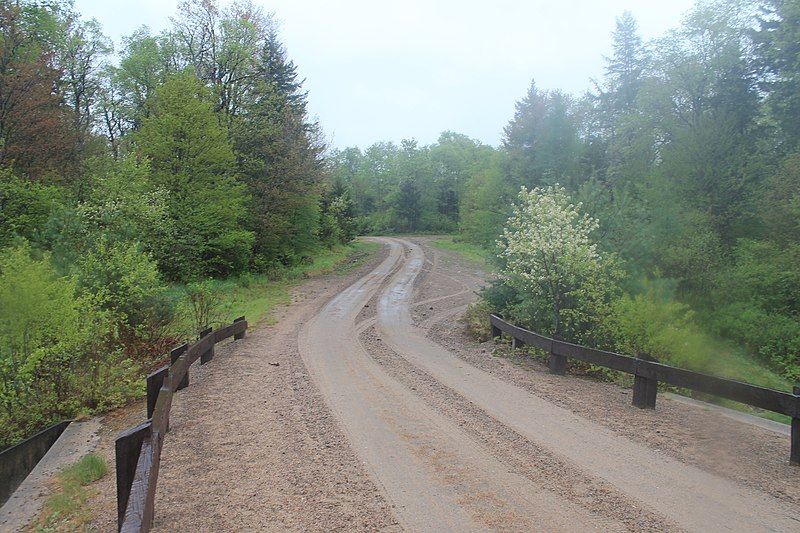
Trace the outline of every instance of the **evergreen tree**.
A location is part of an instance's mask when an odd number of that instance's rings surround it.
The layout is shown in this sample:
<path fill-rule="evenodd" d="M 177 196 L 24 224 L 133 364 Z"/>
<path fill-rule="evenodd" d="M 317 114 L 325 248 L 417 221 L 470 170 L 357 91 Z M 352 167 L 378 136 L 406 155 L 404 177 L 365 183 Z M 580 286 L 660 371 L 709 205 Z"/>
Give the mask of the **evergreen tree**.
<path fill-rule="evenodd" d="M 761 86 L 768 93 L 767 102 L 771 117 L 781 127 L 781 136 L 785 142 L 784 152 L 800 148 L 800 70 L 800 0 L 764 0 L 758 30 L 754 36 L 756 47 L 756 62 L 761 74 Z"/>
<path fill-rule="evenodd" d="M 322 156 L 324 148 L 317 125 L 308 121 L 306 115 L 306 97 L 297 78 L 295 65 L 287 59 L 276 33 L 271 32 L 264 44 L 249 100 L 243 104 L 241 113 L 233 125 L 233 136 L 243 175 L 252 196 L 251 211 L 252 228 L 255 234 L 255 253 L 261 269 L 276 264 L 292 264 L 311 254 L 319 243 L 320 205 L 326 168 Z"/>
<path fill-rule="evenodd" d="M 641 38 L 638 33 L 638 26 L 633 16 L 629 11 L 625 11 L 622 16 L 617 19 L 615 29 L 612 36 L 613 55 L 606 58 L 606 77 L 607 91 L 605 95 L 606 105 L 613 115 L 628 113 L 634 108 L 640 87 L 645 66 L 645 53 Z"/>
<path fill-rule="evenodd" d="M 401 231 L 412 232 L 417 230 L 419 226 L 419 221 L 422 210 L 421 205 L 421 196 L 420 191 L 414 181 L 410 179 L 406 179 L 401 183 L 398 191 L 397 208 L 397 213 L 400 220 L 400 227 Z"/>
<path fill-rule="evenodd" d="M 523 185 L 530 186 L 559 183 L 574 186 L 580 153 L 579 137 L 573 114 L 573 101 L 569 96 L 559 91 L 548 92 L 539 90 L 533 81 L 526 96 L 517 103 L 514 117 L 505 128 L 503 144 L 510 157 L 510 173 L 515 185 Z"/>

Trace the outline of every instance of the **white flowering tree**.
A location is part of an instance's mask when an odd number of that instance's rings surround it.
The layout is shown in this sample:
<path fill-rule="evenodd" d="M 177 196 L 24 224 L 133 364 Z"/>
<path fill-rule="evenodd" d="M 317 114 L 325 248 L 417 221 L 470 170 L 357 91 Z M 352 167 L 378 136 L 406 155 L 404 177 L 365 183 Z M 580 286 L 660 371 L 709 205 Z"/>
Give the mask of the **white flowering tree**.
<path fill-rule="evenodd" d="M 519 199 L 498 243 L 505 283 L 514 288 L 517 294 L 516 302 L 507 310 L 514 319 L 540 331 L 547 331 L 555 337 L 575 341 L 585 341 L 594 338 L 594 331 L 609 308 L 608 304 L 615 291 L 620 272 L 613 257 L 603 257 L 590 237 L 598 227 L 598 220 L 580 212 L 581 204 L 573 204 L 564 188 L 556 185 L 529 191 L 523 187 L 519 195 Z"/>

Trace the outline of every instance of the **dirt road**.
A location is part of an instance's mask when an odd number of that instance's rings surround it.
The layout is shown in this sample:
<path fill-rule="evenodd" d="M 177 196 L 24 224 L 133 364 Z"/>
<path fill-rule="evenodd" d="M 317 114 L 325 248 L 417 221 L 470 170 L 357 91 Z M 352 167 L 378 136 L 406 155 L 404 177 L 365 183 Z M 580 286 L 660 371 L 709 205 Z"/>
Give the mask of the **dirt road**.
<path fill-rule="evenodd" d="M 156 501 L 156 529 L 174 531 L 286 530 L 435 531 L 800 531 L 800 474 L 786 462 L 788 437 L 688 405 L 660 398 L 657 412 L 631 408 L 628 391 L 612 384 L 552 374 L 529 358 L 493 357 L 493 343 L 479 344 L 467 338 L 457 321 L 485 277 L 476 266 L 430 246 L 427 239 L 381 238 L 383 253 L 370 264 L 346 275 L 310 280 L 295 290 L 292 304 L 279 312 L 273 325 L 255 330 L 244 340 L 219 350 L 212 364 L 192 369 L 192 385 L 176 396 L 162 458 Z M 113 476 L 107 476 L 94 502 L 96 529 L 111 530 L 114 523 Z M 113 457 L 113 431 L 109 431 L 107 455 Z M 131 424 L 123 415 L 118 427 Z"/>
<path fill-rule="evenodd" d="M 300 331 L 300 350 L 313 378 L 342 425 L 357 454 L 396 507 L 395 512 L 401 524 L 411 530 L 472 529 L 567 530 L 644 528 L 707 531 L 786 531 L 800 528 L 797 510 L 771 496 L 674 459 L 631 440 L 477 367 L 472 366 L 432 341 L 412 322 L 411 309 L 415 299 L 415 282 L 426 264 L 422 246 L 403 239 L 384 239 L 391 253 L 376 269 L 336 296 Z M 358 319 L 363 309 L 377 294 L 376 343 L 404 359 L 405 363 L 467 401 L 498 424 L 566 463 L 574 483 L 597 485 L 614 505 L 601 505 L 558 496 L 560 492 L 516 471 L 456 423 L 398 380 L 370 354 L 371 348 L 358 340 L 358 332 L 373 323 L 371 318 Z"/>

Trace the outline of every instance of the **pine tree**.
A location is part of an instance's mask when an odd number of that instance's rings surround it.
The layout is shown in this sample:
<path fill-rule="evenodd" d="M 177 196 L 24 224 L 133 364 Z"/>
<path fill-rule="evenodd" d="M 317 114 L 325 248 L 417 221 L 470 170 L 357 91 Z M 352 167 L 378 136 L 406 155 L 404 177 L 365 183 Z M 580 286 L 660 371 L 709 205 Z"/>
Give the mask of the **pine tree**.
<path fill-rule="evenodd" d="M 523 185 L 531 186 L 556 183 L 567 184 L 575 180 L 580 148 L 577 128 L 573 118 L 573 101 L 569 96 L 559 91 L 540 91 L 532 81 L 527 96 L 517 103 L 514 117 L 506 127 L 503 143 L 510 156 L 511 175 L 516 186 Z"/>
<path fill-rule="evenodd" d="M 608 88 L 607 96 L 609 103 L 615 114 L 626 113 L 633 109 L 642 81 L 642 76 L 645 64 L 645 54 L 641 39 L 639 35 L 637 22 L 629 11 L 625 11 L 616 21 L 616 28 L 612 34 L 613 44 L 613 55 L 606 58 L 606 77 Z"/>
<path fill-rule="evenodd" d="M 786 144 L 785 150 L 789 151 L 800 148 L 800 0 L 765 0 L 762 16 L 759 21 L 759 29 L 754 35 L 756 46 L 756 62 L 761 72 L 761 85 L 768 95 L 767 99 L 768 107 L 774 120 L 779 124 Z"/>
<path fill-rule="evenodd" d="M 397 213 L 402 225 L 400 230 L 411 232 L 416 231 L 419 226 L 419 221 L 422 210 L 421 201 L 421 194 L 419 189 L 414 181 L 410 179 L 406 179 L 400 185 L 397 202 Z"/>
<path fill-rule="evenodd" d="M 243 178 L 252 194 L 251 212 L 252 228 L 255 234 L 255 252 L 260 268 L 268 268 L 277 264 L 292 264 L 311 254 L 319 242 L 320 206 L 325 169 L 322 157 L 324 145 L 321 141 L 317 125 L 306 119 L 306 96 L 297 77 L 295 64 L 288 60 L 276 33 L 271 32 L 263 48 L 250 100 L 245 104 L 233 131 L 236 149 L 243 169 Z"/>

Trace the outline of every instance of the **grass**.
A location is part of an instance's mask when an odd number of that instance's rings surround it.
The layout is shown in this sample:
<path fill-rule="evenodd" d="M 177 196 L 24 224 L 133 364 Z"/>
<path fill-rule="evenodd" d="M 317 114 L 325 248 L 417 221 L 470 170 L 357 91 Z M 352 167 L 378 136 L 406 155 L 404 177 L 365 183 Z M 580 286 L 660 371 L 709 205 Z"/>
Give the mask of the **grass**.
<path fill-rule="evenodd" d="M 236 317 L 245 316 L 251 326 L 270 321 L 269 313 L 277 306 L 290 303 L 290 289 L 303 280 L 330 273 L 343 274 L 365 263 L 382 245 L 378 243 L 362 241 L 356 241 L 347 245 L 322 250 L 309 263 L 293 266 L 272 274 L 246 274 L 212 282 L 212 290 L 217 299 L 215 304 L 214 321 L 217 325 L 229 324 Z M 185 310 L 174 327 L 179 336 L 191 336 L 194 328 L 191 313 Z M 182 286 L 177 286 L 172 289 L 179 293 L 184 290 Z"/>
<path fill-rule="evenodd" d="M 461 256 L 462 258 L 480 265 L 485 270 L 489 270 L 491 267 L 492 253 L 480 246 L 456 240 L 453 236 L 447 236 L 432 241 L 431 245 L 437 248 L 454 252 Z"/>
<path fill-rule="evenodd" d="M 65 468 L 57 477 L 53 494 L 49 497 L 35 529 L 42 532 L 59 531 L 82 531 L 87 529 L 88 524 L 91 519 L 91 515 L 85 505 L 88 499 L 94 493 L 87 486 L 103 477 L 108 471 L 107 465 L 102 458 L 94 454 L 88 454 L 72 465 Z"/>

